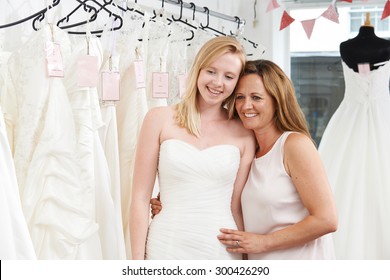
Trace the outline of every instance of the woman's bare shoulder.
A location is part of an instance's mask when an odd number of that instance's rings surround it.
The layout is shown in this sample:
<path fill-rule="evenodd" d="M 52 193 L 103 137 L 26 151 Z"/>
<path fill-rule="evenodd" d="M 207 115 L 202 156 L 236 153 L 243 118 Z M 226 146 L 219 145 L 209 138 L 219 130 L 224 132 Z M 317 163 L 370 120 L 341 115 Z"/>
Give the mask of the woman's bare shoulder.
<path fill-rule="evenodd" d="M 173 106 L 161 106 L 157 107 L 150 108 L 146 115 L 145 118 L 150 119 L 154 121 L 164 120 L 165 118 L 173 116 L 174 112 L 174 110 Z"/>
<path fill-rule="evenodd" d="M 249 129 L 246 129 L 243 125 L 240 119 L 237 119 L 235 118 L 230 120 L 230 125 L 234 132 L 243 137 L 253 137 L 253 131 Z"/>

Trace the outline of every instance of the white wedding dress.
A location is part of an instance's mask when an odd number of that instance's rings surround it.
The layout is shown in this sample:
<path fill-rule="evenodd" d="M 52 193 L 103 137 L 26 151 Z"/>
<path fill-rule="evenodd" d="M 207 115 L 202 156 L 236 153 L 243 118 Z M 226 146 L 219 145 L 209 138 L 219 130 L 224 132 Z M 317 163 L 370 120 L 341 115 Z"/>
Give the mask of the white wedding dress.
<path fill-rule="evenodd" d="M 339 228 L 334 234 L 336 257 L 340 259 L 390 259 L 390 155 L 390 102 L 389 89 L 390 61 L 364 75 L 355 72 L 342 62 L 346 89 L 344 99 L 332 117 L 327 126 L 319 146 L 319 151 L 335 194 L 336 205 L 339 213 Z"/>
<path fill-rule="evenodd" d="M 82 56 L 88 54 L 97 57 L 98 63 L 96 72 L 100 66 L 102 59 L 102 50 L 99 38 L 88 35 L 88 38 L 83 36 L 77 36 L 72 38 L 72 56 L 67 60 L 66 71 L 66 75 L 64 81 L 67 91 L 73 112 L 75 123 L 77 146 L 77 152 L 79 156 L 81 165 L 81 176 L 88 186 L 94 190 L 95 196 L 96 221 L 99 226 L 99 233 L 103 259 L 114 260 L 126 259 L 122 225 L 122 219 L 120 207 L 120 201 L 114 201 L 112 194 L 115 190 L 111 183 L 111 177 L 109 168 L 98 130 L 104 126 L 101 113 L 97 88 L 96 86 L 79 86 L 77 80 L 80 75 L 78 65 Z M 119 192 L 119 184 L 116 191 Z"/>
<path fill-rule="evenodd" d="M 132 187 L 133 173 L 135 161 L 135 154 L 139 132 L 144 118 L 148 110 L 146 91 L 146 87 L 137 87 L 137 82 L 135 68 L 135 61 L 140 60 L 146 65 L 146 56 L 145 52 L 148 42 L 148 26 L 146 18 L 135 13 L 127 12 L 124 16 L 124 22 L 123 26 L 116 36 L 116 51 L 120 56 L 119 70 L 121 75 L 120 86 L 120 101 L 116 103 L 116 109 L 120 174 L 120 194 L 121 202 L 123 231 L 125 239 L 127 258 L 131 259 L 130 229 L 129 225 L 130 219 L 130 205 L 132 193 Z M 146 70 L 144 66 L 144 76 Z M 142 37 L 142 41 L 138 40 Z"/>
<path fill-rule="evenodd" d="M 95 221 L 95 203 L 94 189 L 81 179 L 81 168 L 76 147 L 75 124 L 72 110 L 62 78 L 52 77 L 47 77 L 45 61 L 46 53 L 44 47 L 45 42 L 54 40 L 60 43 L 63 60 L 65 63 L 71 54 L 71 47 L 67 33 L 54 26 L 47 25 L 38 31 L 18 50 L 11 55 L 8 62 L 9 80 L 5 94 L 3 108 L 14 152 L 14 161 L 23 210 L 38 259 L 102 259 L 98 229 L 98 225 Z"/>
<path fill-rule="evenodd" d="M 153 97 L 153 73 L 164 72 L 170 72 L 170 69 L 167 68 L 167 61 L 170 49 L 169 48 L 169 38 L 171 31 L 171 27 L 161 20 L 151 21 L 148 23 L 149 27 L 148 41 L 146 53 L 147 53 L 146 76 L 146 85 L 148 104 L 149 109 L 156 107 L 163 106 L 168 106 L 167 98 L 159 97 L 160 98 Z"/>
<path fill-rule="evenodd" d="M 13 160 L 11 154 L 1 108 L 0 106 L 0 181 L 0 222 L 1 226 L 0 235 L 0 260 L 15 260 L 19 259 L 26 260 L 35 260 L 36 256 L 33 245 L 22 209 Z M 0 92 L 1 90 L 1 75 L 0 77 Z"/>
<path fill-rule="evenodd" d="M 240 161 L 240 152 L 238 148 L 232 145 L 219 145 L 200 150 L 195 147 L 180 140 L 168 139 L 161 144 L 158 170 L 159 174 L 159 185 L 163 209 L 151 222 L 148 233 L 146 249 L 146 259 L 162 260 L 173 259 L 187 260 L 196 259 L 210 260 L 235 259 L 240 259 L 241 255 L 228 253 L 225 247 L 217 238 L 220 228 L 237 228 L 231 212 L 231 199 L 235 180 Z"/>

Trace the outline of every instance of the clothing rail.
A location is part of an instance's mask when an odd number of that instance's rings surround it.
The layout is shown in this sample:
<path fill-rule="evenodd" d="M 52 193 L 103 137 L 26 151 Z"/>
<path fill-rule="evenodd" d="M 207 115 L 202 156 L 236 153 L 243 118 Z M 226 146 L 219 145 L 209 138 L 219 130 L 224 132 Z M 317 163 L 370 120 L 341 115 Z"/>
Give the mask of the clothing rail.
<path fill-rule="evenodd" d="M 206 7 L 201 7 L 196 5 L 192 2 L 189 3 L 178 0 L 177 1 L 171 0 L 160 0 L 162 1 L 162 5 L 164 5 L 164 2 L 167 3 L 179 6 L 181 6 L 188 9 L 199 12 L 229 21 L 236 22 L 240 24 L 245 22 L 246 21 L 236 16 L 231 16 L 210 10 Z"/>
<path fill-rule="evenodd" d="M 230 16 L 217 12 L 210 10 L 206 7 L 201 7 L 196 5 L 192 2 L 189 3 L 178 0 L 177 1 L 171 0 L 162 0 L 162 5 L 163 7 L 165 2 L 174 5 L 181 6 L 185 8 L 193 10 L 195 12 L 199 12 L 219 18 L 229 21 L 236 22 L 240 25 L 245 24 L 245 20 L 242 19 L 236 16 Z M 25 18 L 8 24 L 0 25 L 0 28 L 5 28 L 20 24 L 31 19 L 42 16 L 47 10 L 52 8 L 60 3 L 60 0 L 53 0 L 53 3 L 40 11 L 33 14 Z M 104 1 L 104 4 L 108 4 L 113 1 Z"/>
<path fill-rule="evenodd" d="M 246 23 L 246 21 L 237 16 L 231 16 L 210 10 L 208 7 L 201 7 L 196 5 L 192 2 L 188 3 L 181 0 L 161 0 L 162 4 L 162 7 L 164 7 L 164 3 L 167 3 L 193 10 L 193 13 L 197 12 L 195 11 L 207 14 L 207 25 L 199 24 L 203 28 L 208 28 L 220 34 L 227 35 L 216 30 L 209 26 L 209 15 L 225 20 L 235 22 L 238 24 L 237 30 L 236 34 L 231 33 L 230 35 L 242 35 L 237 33 L 243 33 L 243 29 Z M 251 44 L 254 49 L 257 49 L 260 45 L 256 43 L 243 37 L 241 38 Z M 264 53 L 264 49 L 260 52 Z M 251 54 L 248 55 L 251 56 Z"/>

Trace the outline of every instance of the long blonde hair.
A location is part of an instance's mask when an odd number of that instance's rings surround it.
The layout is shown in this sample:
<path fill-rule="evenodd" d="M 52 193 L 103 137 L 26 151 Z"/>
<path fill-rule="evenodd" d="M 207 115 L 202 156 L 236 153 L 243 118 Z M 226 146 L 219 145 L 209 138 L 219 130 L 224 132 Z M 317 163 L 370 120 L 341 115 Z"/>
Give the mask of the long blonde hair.
<path fill-rule="evenodd" d="M 189 133 L 196 136 L 200 137 L 200 113 L 197 101 L 197 97 L 199 92 L 197 85 L 198 76 L 201 70 L 207 67 L 222 55 L 227 53 L 238 54 L 243 66 L 245 65 L 245 52 L 238 40 L 233 37 L 225 36 L 219 36 L 210 40 L 203 45 L 196 56 L 188 76 L 185 94 L 182 101 L 176 105 L 176 113 L 175 117 L 179 126 L 186 128 Z M 232 94 L 221 104 L 228 110 L 229 118 L 233 117 L 234 107 L 234 94 Z"/>
<path fill-rule="evenodd" d="M 243 75 L 256 74 L 261 77 L 266 91 L 271 95 L 275 102 L 276 111 L 275 114 L 275 122 L 278 129 L 282 131 L 291 131 L 300 132 L 306 135 L 314 142 L 310 134 L 306 120 L 295 94 L 295 90 L 292 82 L 280 67 L 271 61 L 267 60 L 256 60 L 252 61 L 248 61 L 245 66 Z"/>

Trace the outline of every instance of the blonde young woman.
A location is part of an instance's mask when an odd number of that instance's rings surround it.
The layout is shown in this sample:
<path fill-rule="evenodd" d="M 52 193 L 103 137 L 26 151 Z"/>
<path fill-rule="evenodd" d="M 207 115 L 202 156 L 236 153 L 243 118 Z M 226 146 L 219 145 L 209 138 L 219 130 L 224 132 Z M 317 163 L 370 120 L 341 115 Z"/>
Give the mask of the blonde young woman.
<path fill-rule="evenodd" d="M 196 57 L 188 79 L 186 93 L 182 102 L 176 105 L 151 109 L 145 118 L 138 142 L 135 167 L 130 222 L 132 254 L 132 259 L 242 259 L 241 254 L 232 254 L 226 251 L 226 246 L 220 243 L 216 237 L 221 227 L 225 227 L 243 230 L 243 225 L 240 200 L 242 190 L 246 181 L 255 150 L 255 143 L 252 132 L 245 129 L 239 120 L 233 118 L 234 99 L 232 94 L 245 64 L 245 52 L 237 40 L 231 37 L 223 36 L 211 39 L 201 48 Z M 158 176 L 159 190 L 164 208 L 149 225 L 149 207 L 156 176 Z"/>

